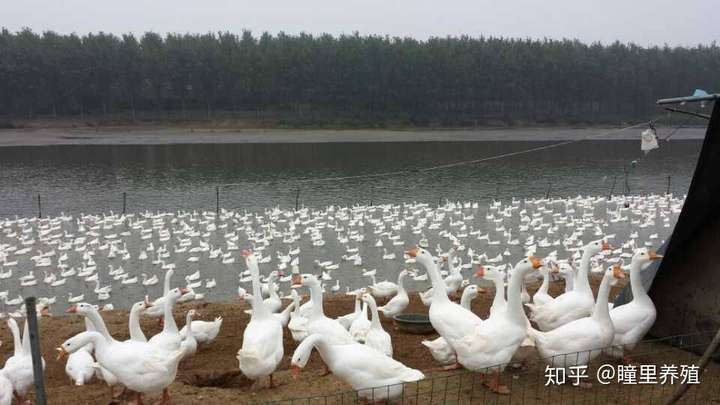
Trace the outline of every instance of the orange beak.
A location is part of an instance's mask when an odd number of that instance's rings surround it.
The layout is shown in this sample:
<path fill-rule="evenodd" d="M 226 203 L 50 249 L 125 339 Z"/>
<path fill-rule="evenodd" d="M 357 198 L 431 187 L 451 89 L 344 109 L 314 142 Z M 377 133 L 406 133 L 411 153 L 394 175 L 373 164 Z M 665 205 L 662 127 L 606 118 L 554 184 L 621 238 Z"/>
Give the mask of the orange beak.
<path fill-rule="evenodd" d="M 68 313 L 77 313 L 77 306 L 75 305 L 71 305 L 71 306 L 67 308 L 65 312 Z"/>
<path fill-rule="evenodd" d="M 602 250 L 612 250 L 612 248 L 610 244 L 606 241 L 603 241 L 602 248 Z"/>
<path fill-rule="evenodd" d="M 481 265 L 479 265 L 474 275 L 477 278 L 483 278 L 485 274 L 485 268 Z"/>
<path fill-rule="evenodd" d="M 617 264 L 613 266 L 613 276 L 617 279 L 622 279 L 626 278 L 626 276 L 621 267 L 619 264 Z"/>
<path fill-rule="evenodd" d="M 539 269 L 541 266 L 542 268 L 542 262 L 540 258 L 534 256 L 530 256 L 529 259 L 532 264 L 533 269 Z"/>
<path fill-rule="evenodd" d="M 418 253 L 418 251 L 417 247 L 412 247 L 414 248 L 411 248 L 406 251 L 405 250 L 405 254 L 411 257 L 416 257 Z"/>
<path fill-rule="evenodd" d="M 252 251 L 248 249 L 246 249 L 242 251 L 242 256 L 247 258 L 248 257 L 252 255 Z"/>
<path fill-rule="evenodd" d="M 56 361 L 59 361 L 65 358 L 67 354 L 67 352 L 61 347 L 59 347 L 55 349 L 58 352 L 56 357 Z"/>
<path fill-rule="evenodd" d="M 298 274 L 293 274 L 291 280 L 292 284 L 296 286 L 301 286 L 302 284 L 302 277 Z"/>
<path fill-rule="evenodd" d="M 297 379 L 299 376 L 301 371 L 301 367 L 300 366 L 296 364 L 292 364 L 290 368 L 290 369 L 292 376 L 293 379 Z"/>
<path fill-rule="evenodd" d="M 663 258 L 663 256 L 658 254 L 655 251 L 651 251 L 648 253 L 650 260 L 658 260 Z"/>
<path fill-rule="evenodd" d="M 182 295 L 187 294 L 190 290 L 187 288 L 180 288 L 179 290 Z"/>

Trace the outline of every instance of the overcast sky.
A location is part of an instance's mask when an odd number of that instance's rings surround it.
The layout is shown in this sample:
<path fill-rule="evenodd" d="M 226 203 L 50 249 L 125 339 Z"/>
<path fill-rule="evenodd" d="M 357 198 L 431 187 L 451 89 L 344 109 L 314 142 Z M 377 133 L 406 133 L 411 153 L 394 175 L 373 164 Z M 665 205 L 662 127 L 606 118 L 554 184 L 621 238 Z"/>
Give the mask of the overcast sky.
<path fill-rule="evenodd" d="M 265 32 L 352 33 L 408 36 L 423 39 L 433 36 L 461 35 L 547 38 L 577 38 L 586 42 L 601 41 L 606 43 L 617 40 L 645 45 L 691 45 L 711 42 L 720 38 L 720 0 L 254 0 L 16 0 L 0 0 L 0 24 L 14 32 L 26 26 L 36 31 L 52 30 L 62 33 L 112 32 L 141 34 L 146 31 L 186 33 L 202 33 L 210 31 L 229 31 L 239 33 L 245 28 L 257 33 Z"/>

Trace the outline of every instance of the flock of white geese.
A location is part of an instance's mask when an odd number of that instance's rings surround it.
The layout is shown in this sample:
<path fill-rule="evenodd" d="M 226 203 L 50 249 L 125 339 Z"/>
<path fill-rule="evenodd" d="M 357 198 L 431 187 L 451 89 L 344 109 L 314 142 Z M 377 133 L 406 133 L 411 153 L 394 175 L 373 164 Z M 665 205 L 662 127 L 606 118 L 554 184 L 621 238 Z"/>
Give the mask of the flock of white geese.
<path fill-rule="evenodd" d="M 67 293 L 68 312 L 84 316 L 86 329 L 58 347 L 59 357 L 68 357 L 66 371 L 75 384 L 84 384 L 94 377 L 135 392 L 138 404 L 146 393 L 163 392 L 162 402 L 170 400 L 167 388 L 174 380 L 180 361 L 195 354 L 198 344 L 211 344 L 221 328 L 222 318 L 209 321 L 193 320 L 194 310 L 188 311 L 185 326 L 179 330 L 171 314 L 178 301 L 203 299 L 230 274 L 238 279 L 237 293 L 253 308 L 237 355 L 240 371 L 251 380 L 271 379 L 283 357 L 283 327 L 300 343 L 292 356 L 291 371 L 298 374 L 316 348 L 328 370 L 353 387 L 362 398 L 391 399 L 402 394 L 402 384 L 424 378 L 423 372 L 406 367 L 393 358 L 392 339 L 380 324 L 380 316 L 392 317 L 403 312 L 409 303 L 407 282 L 413 282 L 418 289 L 429 280 L 432 288 L 420 290 L 420 298 L 429 308 L 429 319 L 440 338 L 423 343 L 438 362 L 450 369 L 460 367 L 483 373 L 487 387 L 498 394 L 510 392 L 499 381 L 499 374 L 520 345 L 532 345 L 554 367 L 586 364 L 605 349 L 611 355 L 626 356 L 654 323 L 655 309 L 638 276 L 647 263 L 660 257 L 648 248 L 661 242 L 658 232 L 670 227 L 685 201 L 682 197 L 650 195 L 626 197 L 584 197 L 495 201 L 482 213 L 478 202 L 450 203 L 436 207 L 421 203 L 291 210 L 270 209 L 262 213 L 235 212 L 175 213 L 0 219 L 0 283 L 19 282 L 20 295 L 42 282 L 48 290 L 61 291 L 68 283 L 96 285 L 91 295 Z M 15 319 L 23 314 L 22 295 L 12 299 L 8 290 L 0 292 L 16 349 L 0 373 L 0 404 L 23 398 L 32 385 L 32 370 L 27 331 L 21 335 Z M 128 294 L 139 298 L 129 311 L 130 340 L 118 341 L 109 334 L 100 312 L 111 307 L 112 284 L 102 285 L 101 279 L 127 287 Z M 325 289 L 341 293 L 343 281 L 345 293 L 356 296 L 355 311 L 336 319 L 326 317 L 322 306 Z M 481 278 L 497 287 L 489 318 L 483 320 L 469 309 Z M 607 302 L 611 284 L 629 273 L 634 300 L 615 309 Z M 141 315 L 164 319 L 162 332 L 148 339 L 138 324 Z M 375 263 L 387 274 L 397 271 L 397 282 L 375 280 L 378 270 L 366 270 L 367 263 Z M 565 278 L 566 291 L 555 298 L 548 294 L 549 283 L 557 277 Z M 39 311 L 45 313 L 59 298 L 47 295 L 39 298 Z M 543 278 L 539 290 L 530 298 L 525 288 L 525 281 Z M 208 262 L 220 262 L 223 267 L 212 279 L 202 268 Z M 603 277 L 595 299 L 588 278 L 595 272 Z M 146 294 L 163 278 L 163 293 L 152 302 Z M 186 272 L 181 287 L 171 288 L 173 274 Z M 310 300 L 302 304 L 296 288 L 308 288 Z M 290 294 L 281 298 L 282 284 L 291 284 Z M 293 300 L 283 309 L 282 298 Z M 459 304 L 450 299 L 462 295 Z"/>

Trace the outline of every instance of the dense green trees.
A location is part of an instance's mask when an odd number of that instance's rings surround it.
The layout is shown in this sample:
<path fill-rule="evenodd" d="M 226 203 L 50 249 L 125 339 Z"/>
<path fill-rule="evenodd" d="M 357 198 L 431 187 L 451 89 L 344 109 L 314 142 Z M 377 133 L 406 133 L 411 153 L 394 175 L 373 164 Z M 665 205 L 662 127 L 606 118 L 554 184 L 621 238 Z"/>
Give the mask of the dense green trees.
<path fill-rule="evenodd" d="M 716 44 L 686 48 L 655 47 L 645 48 L 630 44 L 588 44 L 567 40 L 528 40 L 493 38 L 435 38 L 425 41 L 403 38 L 349 36 L 264 34 L 256 38 L 246 31 L 240 36 L 228 33 L 189 35 L 147 33 L 140 38 L 99 33 L 83 36 L 23 31 L 15 33 L 0 31 L 0 114 L 6 117 L 67 116 L 101 116 L 198 118 L 231 113 L 241 116 L 265 117 L 274 116 L 300 123 L 336 122 L 339 117 L 373 124 L 396 120 L 417 124 L 460 125 L 505 122 L 611 121 L 644 118 L 654 114 L 654 99 L 689 94 L 696 88 L 720 90 L 720 48 Z"/>

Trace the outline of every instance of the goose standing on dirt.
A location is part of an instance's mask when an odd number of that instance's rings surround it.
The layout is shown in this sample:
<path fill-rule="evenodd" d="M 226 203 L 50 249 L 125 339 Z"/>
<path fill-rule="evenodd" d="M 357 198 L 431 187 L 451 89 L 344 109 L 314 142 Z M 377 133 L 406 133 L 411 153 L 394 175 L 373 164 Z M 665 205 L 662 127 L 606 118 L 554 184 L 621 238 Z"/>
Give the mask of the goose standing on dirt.
<path fill-rule="evenodd" d="M 642 284 L 641 275 L 644 266 L 651 261 L 660 260 L 662 256 L 646 249 L 639 249 L 632 257 L 630 273 L 630 281 L 633 300 L 621 306 L 613 307 L 609 314 L 614 327 L 614 335 L 612 343 L 613 348 L 605 351 L 610 355 L 616 357 L 622 357 L 625 363 L 630 364 L 632 359 L 625 353 L 634 349 L 637 344 L 645 335 L 652 326 L 656 318 L 656 309 Z"/>
<path fill-rule="evenodd" d="M 397 294 L 390 299 L 385 305 L 376 308 L 387 317 L 392 317 L 401 313 L 409 305 L 409 298 L 407 292 L 404 287 L 404 279 L 409 274 L 414 274 L 405 269 L 404 269 L 398 274 L 397 289 Z"/>
<path fill-rule="evenodd" d="M 610 267 L 605 273 L 598 291 L 598 296 L 593 312 L 591 316 L 574 320 L 548 332 L 541 332 L 529 327 L 529 336 L 534 342 L 540 354 L 550 366 L 561 368 L 584 365 L 599 355 L 604 347 L 608 347 L 612 342 L 614 334 L 613 324 L 609 315 L 608 302 L 611 280 L 626 277 L 618 264 Z"/>
<path fill-rule="evenodd" d="M 270 388 L 274 387 L 273 375 L 284 354 L 282 324 L 268 309 L 262 299 L 258 262 L 256 256 L 247 250 L 242 252 L 252 276 L 253 297 L 256 297 L 250 321 L 244 330 L 242 346 L 237 355 L 240 369 L 247 378 L 256 381 L 268 376 Z"/>
<path fill-rule="evenodd" d="M 365 293 L 361 297 L 362 301 L 368 305 L 371 313 L 371 325 L 365 337 L 364 341 L 365 345 L 373 348 L 388 356 L 392 357 L 393 349 L 390 335 L 383 329 L 380 321 L 376 303 L 371 294 Z"/>

